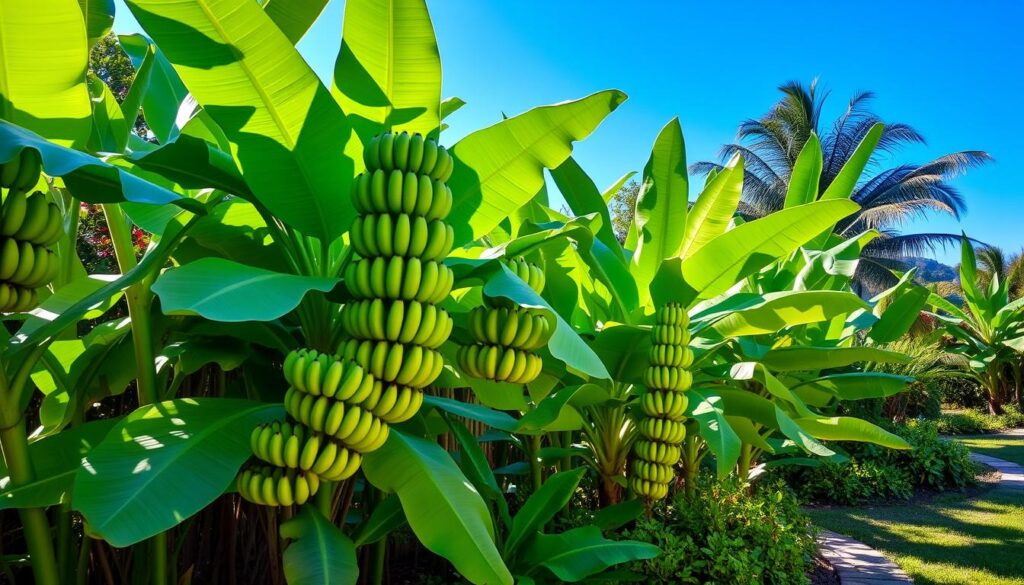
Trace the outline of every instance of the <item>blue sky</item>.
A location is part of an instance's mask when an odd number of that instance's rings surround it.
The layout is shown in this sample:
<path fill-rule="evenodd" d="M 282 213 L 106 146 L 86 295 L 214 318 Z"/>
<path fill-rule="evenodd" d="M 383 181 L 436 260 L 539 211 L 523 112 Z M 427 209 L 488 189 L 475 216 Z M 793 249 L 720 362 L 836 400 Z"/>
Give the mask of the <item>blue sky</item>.
<path fill-rule="evenodd" d="M 824 119 L 831 120 L 856 90 L 875 91 L 874 109 L 885 119 L 913 124 L 929 142 L 900 153 L 898 162 L 922 162 L 955 150 L 988 150 L 997 162 L 954 181 L 967 198 L 969 210 L 960 222 L 940 216 L 913 222 L 905 231 L 958 233 L 962 228 L 975 238 L 1015 251 L 1024 246 L 1024 197 L 1015 174 L 1024 167 L 1024 117 L 1017 110 L 1024 94 L 1024 69 L 1017 63 L 1024 47 L 1018 28 L 1024 16 L 1024 2 L 961 3 L 952 1 L 764 2 L 734 0 L 716 11 L 711 2 L 640 2 L 636 7 L 623 2 L 568 0 L 429 0 L 444 69 L 444 96 L 460 96 L 469 104 L 450 118 L 447 144 L 472 131 L 535 106 L 581 97 L 606 88 L 618 88 L 631 96 L 590 138 L 576 146 L 576 157 L 602 189 L 628 170 L 642 171 L 657 131 L 674 116 L 681 118 L 689 161 L 714 159 L 721 144 L 733 140 L 738 122 L 764 113 L 778 98 L 777 85 L 792 79 L 808 82 L 816 76 L 831 95 Z M 298 48 L 321 78 L 329 79 L 340 38 L 344 0 L 333 0 Z M 118 0 L 117 33 L 140 30 L 123 4 Z M 954 263 L 959 253 L 951 249 L 937 258 Z"/>

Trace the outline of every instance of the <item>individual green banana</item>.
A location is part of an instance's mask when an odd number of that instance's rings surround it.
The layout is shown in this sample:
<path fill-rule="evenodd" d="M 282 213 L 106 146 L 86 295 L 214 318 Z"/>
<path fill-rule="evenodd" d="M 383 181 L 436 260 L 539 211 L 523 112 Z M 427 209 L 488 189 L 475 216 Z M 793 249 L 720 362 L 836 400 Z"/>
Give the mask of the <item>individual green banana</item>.
<path fill-rule="evenodd" d="M 25 191 L 19 190 L 11 189 L 3 203 L 2 212 L 2 218 L 0 218 L 0 235 L 7 236 L 13 236 L 22 226 L 24 222 L 28 208 L 28 198 Z"/>
<path fill-rule="evenodd" d="M 41 192 L 37 191 L 27 198 L 27 207 L 23 223 L 19 229 L 15 232 L 13 237 L 19 240 L 34 243 L 40 235 L 42 235 L 47 226 L 49 216 L 48 209 L 48 202 L 45 197 Z"/>
<path fill-rule="evenodd" d="M 21 152 L 19 169 L 11 187 L 15 189 L 27 190 L 33 188 L 38 183 L 42 167 L 42 163 L 39 152 L 32 148 L 25 148 Z"/>

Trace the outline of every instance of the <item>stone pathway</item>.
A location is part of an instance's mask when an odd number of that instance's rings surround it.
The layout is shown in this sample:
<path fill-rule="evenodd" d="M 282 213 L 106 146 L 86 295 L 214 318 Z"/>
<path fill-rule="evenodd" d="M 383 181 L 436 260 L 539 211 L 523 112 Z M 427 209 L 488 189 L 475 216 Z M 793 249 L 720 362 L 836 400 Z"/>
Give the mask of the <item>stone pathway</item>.
<path fill-rule="evenodd" d="M 907 574 L 894 563 L 875 550 L 863 543 L 841 534 L 825 530 L 819 536 L 820 551 L 823 557 L 829 561 L 836 570 L 842 585 L 904 585 L 914 583 Z"/>
<path fill-rule="evenodd" d="M 972 452 L 971 455 L 972 460 L 992 467 L 999 471 L 1001 475 L 997 489 L 1005 489 L 1020 492 L 1024 492 L 1024 467 L 1012 462 L 997 458 Z"/>
<path fill-rule="evenodd" d="M 863 543 L 841 534 L 823 530 L 819 537 L 819 541 L 821 553 L 833 566 L 837 571 L 842 585 L 903 585 L 913 583 L 907 574 L 894 563 L 875 550 Z M 998 488 L 1024 493 L 1024 467 L 1015 463 L 993 457 L 971 452 L 972 460 L 997 469 L 1001 474 Z M 1024 435 L 1024 429 L 1005 434 Z"/>

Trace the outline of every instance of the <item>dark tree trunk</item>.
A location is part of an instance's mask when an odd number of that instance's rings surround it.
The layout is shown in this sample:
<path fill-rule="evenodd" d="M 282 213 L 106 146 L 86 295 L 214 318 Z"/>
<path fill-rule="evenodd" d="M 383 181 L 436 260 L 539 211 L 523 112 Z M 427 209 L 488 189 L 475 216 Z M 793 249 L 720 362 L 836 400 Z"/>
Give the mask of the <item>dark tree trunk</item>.
<path fill-rule="evenodd" d="M 601 508 L 603 508 L 620 503 L 622 499 L 622 487 L 610 477 L 601 477 L 599 488 L 599 501 Z"/>

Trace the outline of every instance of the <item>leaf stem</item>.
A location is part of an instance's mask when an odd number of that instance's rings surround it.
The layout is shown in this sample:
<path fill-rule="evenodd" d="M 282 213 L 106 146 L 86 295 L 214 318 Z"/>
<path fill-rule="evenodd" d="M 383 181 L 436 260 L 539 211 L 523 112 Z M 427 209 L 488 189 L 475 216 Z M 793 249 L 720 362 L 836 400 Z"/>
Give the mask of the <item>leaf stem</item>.
<path fill-rule="evenodd" d="M 140 406 L 157 402 L 161 399 L 157 383 L 154 343 L 150 312 L 153 296 L 149 287 L 150 279 L 144 278 L 138 282 L 129 286 L 125 293 L 131 326 L 137 372 L 138 400 Z M 103 208 L 119 268 L 122 274 L 126 274 L 137 266 L 137 261 L 131 227 L 122 209 L 116 204 L 103 204 Z M 161 532 L 150 540 L 151 581 L 153 585 L 167 585 L 167 532 Z"/>
<path fill-rule="evenodd" d="M 41 585 L 59 585 L 60 581 L 59 574 L 50 527 L 44 508 L 27 508 L 19 510 L 36 584 Z M 0 412 L 0 444 L 13 488 L 33 482 L 35 475 L 28 451 L 28 444 L 23 415 L 20 410 L 15 412 L 8 411 Z M 4 363 L 0 360 L 0 395 L 7 397 L 11 392 L 8 382 Z M 12 415 L 17 417 L 14 421 L 10 420 Z"/>

